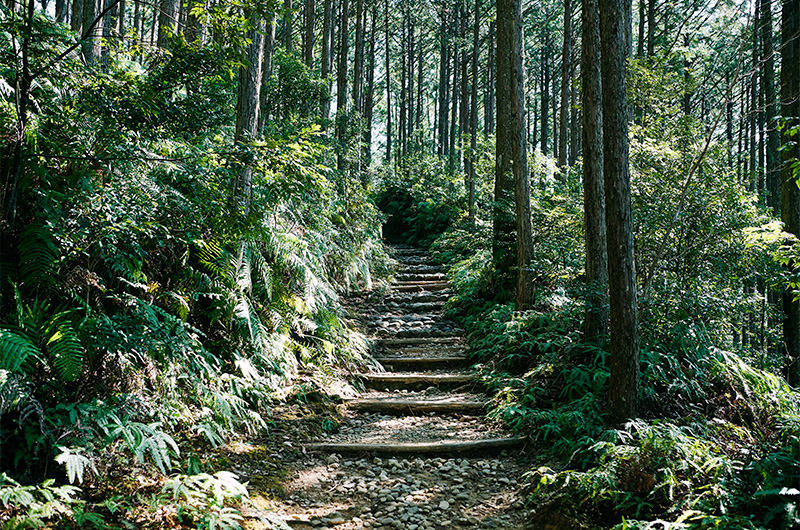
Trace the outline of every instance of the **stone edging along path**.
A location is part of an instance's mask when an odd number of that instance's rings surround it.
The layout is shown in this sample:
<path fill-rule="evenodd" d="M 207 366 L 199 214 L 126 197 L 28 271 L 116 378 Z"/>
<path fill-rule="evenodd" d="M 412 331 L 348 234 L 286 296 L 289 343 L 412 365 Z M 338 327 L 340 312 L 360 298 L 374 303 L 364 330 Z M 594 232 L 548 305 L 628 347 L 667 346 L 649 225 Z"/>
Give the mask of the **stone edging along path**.
<path fill-rule="evenodd" d="M 442 269 L 425 252 L 409 247 L 396 247 L 392 250 L 399 264 L 396 283 L 382 301 L 368 308 L 362 316 L 368 331 L 377 340 L 376 358 L 384 370 L 361 374 L 365 389 L 359 397 L 345 401 L 345 420 L 336 434 L 325 434 L 302 444 L 303 457 L 290 463 L 281 498 L 270 506 L 291 528 L 348 530 L 367 528 L 421 530 L 448 528 L 467 529 L 529 529 L 529 517 L 520 488 L 521 475 L 527 470 L 521 448 L 525 439 L 508 435 L 499 425 L 484 418 L 487 399 L 475 382 L 465 355 L 466 345 L 460 328 L 442 316 L 441 308 L 452 293 Z"/>

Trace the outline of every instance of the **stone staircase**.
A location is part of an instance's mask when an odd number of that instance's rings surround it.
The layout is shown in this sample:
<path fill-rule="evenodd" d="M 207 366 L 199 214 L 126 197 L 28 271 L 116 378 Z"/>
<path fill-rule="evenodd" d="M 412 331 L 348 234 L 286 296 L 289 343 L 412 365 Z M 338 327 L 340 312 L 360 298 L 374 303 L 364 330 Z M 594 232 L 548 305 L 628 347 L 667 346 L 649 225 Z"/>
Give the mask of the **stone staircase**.
<path fill-rule="evenodd" d="M 365 325 L 376 340 L 375 356 L 384 370 L 361 374 L 361 380 L 365 389 L 359 397 L 346 401 L 348 419 L 337 433 L 304 445 L 306 450 L 339 453 L 381 453 L 386 455 L 492 453 L 520 446 L 525 439 L 506 435 L 497 425 L 483 419 L 488 399 L 480 389 L 465 353 L 466 347 L 462 329 L 442 315 L 442 308 L 452 292 L 443 271 L 427 253 L 411 247 L 395 247 L 393 252 L 400 266 L 390 293 L 365 316 Z"/>

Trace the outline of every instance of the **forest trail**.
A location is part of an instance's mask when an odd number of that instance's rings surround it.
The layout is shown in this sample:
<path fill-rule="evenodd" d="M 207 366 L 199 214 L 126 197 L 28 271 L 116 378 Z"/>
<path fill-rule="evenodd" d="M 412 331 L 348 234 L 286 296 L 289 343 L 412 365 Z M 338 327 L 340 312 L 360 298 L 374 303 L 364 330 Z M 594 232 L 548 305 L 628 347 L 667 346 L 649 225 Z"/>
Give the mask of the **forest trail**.
<path fill-rule="evenodd" d="M 522 439 L 509 436 L 501 427 L 485 418 L 486 395 L 479 391 L 465 354 L 466 346 L 461 328 L 442 316 L 442 307 L 452 293 L 441 268 L 424 252 L 407 246 L 393 249 L 400 266 L 390 293 L 361 310 L 364 325 L 376 342 L 376 357 L 385 369 L 361 375 L 365 389 L 358 398 L 346 400 L 345 420 L 336 433 L 323 433 L 303 446 L 303 453 L 288 463 L 289 472 L 283 484 L 282 498 L 268 506 L 293 528 L 345 530 L 367 528 L 418 530 L 449 528 L 468 529 L 525 529 L 529 518 L 519 486 L 522 474 L 527 468 L 520 450 Z"/>

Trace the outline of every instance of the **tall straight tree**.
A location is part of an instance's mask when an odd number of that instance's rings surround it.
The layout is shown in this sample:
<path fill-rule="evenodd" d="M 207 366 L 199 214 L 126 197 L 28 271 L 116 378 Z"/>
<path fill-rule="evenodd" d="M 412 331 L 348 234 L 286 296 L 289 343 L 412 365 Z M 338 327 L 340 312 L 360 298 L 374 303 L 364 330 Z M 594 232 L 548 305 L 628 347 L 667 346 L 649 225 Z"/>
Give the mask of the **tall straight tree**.
<path fill-rule="evenodd" d="M 581 59 L 583 123 L 583 172 L 584 206 L 587 293 L 584 326 L 584 341 L 595 341 L 608 332 L 608 266 L 605 215 L 603 164 L 603 127 L 599 21 L 598 0 L 582 0 L 582 52 Z"/>
<path fill-rule="evenodd" d="M 357 0 L 356 5 L 356 31 L 354 56 L 352 97 L 355 111 L 359 113 L 363 111 L 363 96 L 364 78 L 363 80 L 364 66 L 365 35 L 366 17 L 366 11 L 364 7 L 364 0 Z"/>
<path fill-rule="evenodd" d="M 522 21 L 521 0 L 498 0 L 497 4 L 497 129 L 495 182 L 504 183 L 508 188 L 513 181 L 515 211 L 516 245 L 516 285 L 515 310 L 529 310 L 533 300 L 533 286 L 530 267 L 533 252 L 529 185 L 527 163 L 523 59 L 522 54 Z M 509 180 L 509 174 L 514 176 Z"/>
<path fill-rule="evenodd" d="M 550 48 L 550 35 L 546 28 L 544 30 L 544 44 L 541 53 L 541 67 L 542 73 L 541 96 L 541 151 L 543 155 L 548 155 L 548 127 L 549 121 L 548 117 L 549 103 L 550 75 L 550 66 L 549 62 Z"/>
<path fill-rule="evenodd" d="M 776 127 L 777 105 L 774 81 L 775 72 L 774 65 L 773 33 L 772 28 L 773 23 L 771 1 L 767 0 L 760 0 L 761 37 L 763 58 L 762 73 L 762 84 L 765 103 L 764 109 L 766 126 L 766 141 L 765 161 L 767 205 L 777 212 L 780 208 L 780 134 Z"/>
<path fill-rule="evenodd" d="M 303 54 L 304 62 L 309 68 L 313 68 L 313 54 L 315 39 L 315 8 L 316 10 L 315 0 L 306 0 L 304 11 L 304 23 Z"/>
<path fill-rule="evenodd" d="M 157 46 L 160 48 L 166 48 L 168 35 L 176 32 L 178 27 L 179 13 L 179 8 L 180 4 L 179 0 L 161 0 L 159 6 Z"/>
<path fill-rule="evenodd" d="M 245 55 L 245 63 L 239 69 L 239 85 L 237 101 L 235 133 L 234 142 L 239 145 L 252 141 L 256 137 L 260 112 L 260 95 L 262 80 L 263 57 L 264 51 L 262 39 L 264 31 L 263 23 L 257 13 L 252 13 L 249 18 L 251 26 L 248 35 L 250 43 L 247 47 Z M 237 208 L 244 213 L 248 212 L 252 193 L 253 179 L 252 167 L 248 164 L 243 164 L 235 184 L 233 196 Z"/>
<path fill-rule="evenodd" d="M 443 1 L 440 14 L 441 22 L 439 29 L 439 49 L 440 53 L 439 70 L 438 119 L 438 148 L 437 152 L 440 157 L 448 156 L 448 115 L 447 111 L 449 103 L 449 31 L 450 26 L 447 8 Z"/>
<path fill-rule="evenodd" d="M 384 0 L 384 29 L 385 51 L 385 73 L 386 95 L 386 152 L 385 161 L 387 165 L 390 165 L 392 160 L 392 117 L 391 94 L 390 41 L 389 35 L 390 31 L 389 0 Z"/>
<path fill-rule="evenodd" d="M 348 27 L 349 15 L 349 0 L 342 0 L 341 6 L 340 23 L 340 34 L 339 53 L 337 69 L 337 97 L 336 136 L 340 143 L 340 147 L 337 159 L 337 167 L 340 171 L 345 169 L 346 162 L 344 150 L 346 127 L 345 116 L 347 112 L 347 83 L 348 73 L 349 31 Z"/>
<path fill-rule="evenodd" d="M 571 64 L 572 52 L 571 48 L 572 40 L 572 5 L 571 0 L 564 0 L 564 14 L 563 35 L 562 58 L 562 72 L 560 102 L 558 154 L 557 152 L 558 165 L 563 168 L 567 165 L 567 140 L 569 109 L 569 92 L 571 76 Z"/>
<path fill-rule="evenodd" d="M 334 16 L 333 15 L 333 0 L 324 0 L 323 9 L 323 24 L 321 52 L 321 63 L 320 76 L 328 82 L 329 88 L 331 83 L 327 80 L 331 72 L 333 44 L 332 40 Z M 330 102 L 326 97 L 322 110 L 322 117 L 323 121 L 328 121 L 330 110 Z"/>
<path fill-rule="evenodd" d="M 82 42 L 82 52 L 85 62 L 90 65 L 93 65 L 99 57 L 100 53 L 100 49 L 97 36 L 103 26 L 96 26 L 90 31 L 86 31 L 91 27 L 99 13 L 97 2 L 94 0 L 84 0 L 82 12 L 83 18 L 82 28 L 84 33 L 86 33 L 86 37 Z"/>
<path fill-rule="evenodd" d="M 471 57 L 471 74 L 472 78 L 470 100 L 471 104 L 470 113 L 470 152 L 468 176 L 469 185 L 468 192 L 468 212 L 470 225 L 475 227 L 476 211 L 475 203 L 476 201 L 476 172 L 475 161 L 477 149 L 477 139 L 478 103 L 477 99 L 479 45 L 480 27 L 480 0 L 475 0 L 474 11 L 472 52 Z"/>
<path fill-rule="evenodd" d="M 639 381 L 639 332 L 632 218 L 631 213 L 628 130 L 628 110 L 626 88 L 626 70 L 628 50 L 628 33 L 626 25 L 629 0 L 599 0 L 600 22 L 603 134 L 604 158 L 604 184 L 606 204 L 606 221 L 609 264 L 610 318 L 610 357 L 609 408 L 611 421 L 615 426 L 636 416 L 638 409 Z"/>
<path fill-rule="evenodd" d="M 377 13 L 377 2 L 373 2 L 371 12 L 371 28 L 369 34 L 369 49 L 367 69 L 366 89 L 363 112 L 365 124 L 363 140 L 364 149 L 363 158 L 367 166 L 371 163 L 372 143 L 372 133 L 374 102 L 374 81 L 376 54 L 376 43 L 377 29 L 376 25 Z"/>
<path fill-rule="evenodd" d="M 800 0 L 783 0 L 781 32 L 782 38 L 781 95 L 782 115 L 788 118 L 783 130 L 784 138 L 784 149 L 782 153 L 782 207 L 781 216 L 786 231 L 800 237 L 800 189 L 797 181 L 798 177 L 796 165 L 800 159 L 800 149 L 796 143 L 797 139 L 791 136 L 791 129 L 800 126 L 800 48 Z M 784 345 L 788 361 L 789 382 L 796 387 L 800 384 L 800 303 L 795 298 L 795 293 L 788 291 L 783 294 L 783 305 L 785 316 L 783 325 Z"/>
<path fill-rule="evenodd" d="M 283 12 L 284 10 L 283 27 L 283 41 L 285 50 L 290 53 L 293 51 L 293 23 L 294 13 L 293 0 L 284 0 L 284 5 Z"/>

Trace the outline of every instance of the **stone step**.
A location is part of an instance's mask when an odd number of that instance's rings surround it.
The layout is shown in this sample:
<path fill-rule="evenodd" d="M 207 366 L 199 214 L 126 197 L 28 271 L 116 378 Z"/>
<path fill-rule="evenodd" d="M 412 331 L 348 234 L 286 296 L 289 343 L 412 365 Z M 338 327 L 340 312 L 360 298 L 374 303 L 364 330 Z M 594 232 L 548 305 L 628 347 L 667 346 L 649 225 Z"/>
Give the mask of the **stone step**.
<path fill-rule="evenodd" d="M 446 356 L 442 355 L 437 357 L 433 356 L 397 357 L 377 357 L 376 359 L 386 368 L 391 371 L 408 370 L 419 370 L 464 367 L 468 366 L 470 362 L 466 356 Z"/>
<path fill-rule="evenodd" d="M 400 305 L 410 303 L 433 302 L 439 302 L 444 303 L 450 298 L 449 294 L 441 292 L 415 292 L 407 293 L 389 292 L 386 297 L 384 303 L 390 307 L 394 304 Z"/>
<path fill-rule="evenodd" d="M 447 281 L 447 276 L 445 273 L 437 272 L 434 273 L 401 273 L 397 275 L 397 279 L 399 282 L 418 281 Z"/>
<path fill-rule="evenodd" d="M 451 335 L 450 336 L 428 337 L 400 338 L 383 338 L 376 341 L 376 345 L 385 348 L 400 348 L 408 346 L 450 345 L 457 344 L 463 344 L 463 338 L 459 336 Z"/>
<path fill-rule="evenodd" d="M 412 314 L 429 313 L 441 310 L 446 303 L 443 301 L 436 301 L 434 302 L 420 302 L 416 303 L 412 302 L 408 303 L 400 304 L 395 303 L 391 305 L 384 306 L 387 311 L 396 311 L 405 314 Z"/>
<path fill-rule="evenodd" d="M 442 397 L 430 397 L 426 396 L 404 397 L 387 396 L 371 398 L 358 398 L 344 401 L 350 409 L 361 411 L 378 412 L 385 414 L 413 415 L 427 413 L 450 414 L 482 414 L 489 401 L 478 396 L 463 394 L 447 394 Z"/>
<path fill-rule="evenodd" d="M 504 437 L 490 439 L 461 441 L 455 440 L 428 442 L 382 443 L 312 443 L 303 445 L 306 450 L 313 451 L 344 453 L 362 452 L 392 454 L 454 454 L 488 452 L 494 452 L 521 447 L 525 442 L 525 437 Z"/>
<path fill-rule="evenodd" d="M 471 383 L 475 381 L 475 375 L 466 373 L 462 374 L 452 374 L 454 373 L 443 374 L 400 373 L 367 373 L 360 376 L 368 388 L 385 389 L 383 388 L 393 389 L 402 388 L 410 390 L 423 389 L 431 387 L 435 387 L 441 389 L 446 388 L 450 388 Z"/>
<path fill-rule="evenodd" d="M 413 283 L 397 283 L 392 286 L 392 291 L 405 293 L 414 292 L 420 292 L 443 291 L 451 288 L 450 284 L 446 282 L 415 282 Z"/>

